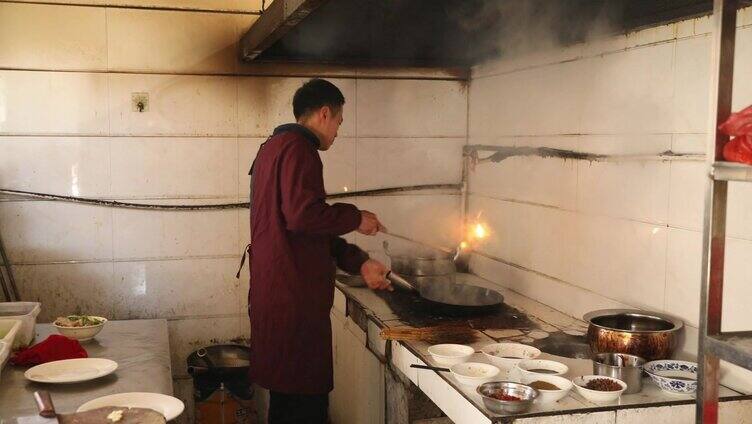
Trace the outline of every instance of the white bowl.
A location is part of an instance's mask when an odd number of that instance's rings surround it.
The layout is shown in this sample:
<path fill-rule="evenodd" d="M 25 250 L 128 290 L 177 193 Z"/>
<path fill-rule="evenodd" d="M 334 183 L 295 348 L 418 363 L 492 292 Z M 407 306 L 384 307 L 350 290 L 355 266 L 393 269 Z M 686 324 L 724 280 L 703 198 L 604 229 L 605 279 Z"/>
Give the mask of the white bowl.
<path fill-rule="evenodd" d="M 451 373 L 455 376 L 460 383 L 469 386 L 477 386 L 484 383 L 492 381 L 497 377 L 500 372 L 499 368 L 490 364 L 469 362 L 452 365 L 450 368 Z"/>
<path fill-rule="evenodd" d="M 102 317 L 93 317 L 103 320 L 101 324 L 78 327 L 66 327 L 53 324 L 57 329 L 60 334 L 69 338 L 77 340 L 81 342 L 87 341 L 92 339 L 100 332 L 107 321 L 107 319 Z"/>
<path fill-rule="evenodd" d="M 568 366 L 562 363 L 550 360 L 536 359 L 529 360 L 523 360 L 518 362 L 510 374 L 510 377 L 521 381 L 531 375 L 536 376 L 554 375 L 561 376 L 567 373 L 569 370 Z M 543 369 L 553 371 L 550 373 L 544 373 L 531 371 L 537 369 Z"/>
<path fill-rule="evenodd" d="M 466 362 L 468 361 L 475 351 L 473 347 L 459 344 L 439 344 L 428 347 L 428 352 L 438 364 L 449 366 Z"/>
<path fill-rule="evenodd" d="M 692 394 L 696 392 L 697 384 L 698 365 L 694 362 L 681 361 L 677 360 L 657 360 L 649 362 L 644 365 L 644 370 L 651 378 L 663 391 L 673 394 Z"/>
<path fill-rule="evenodd" d="M 580 376 L 573 379 L 572 381 L 578 393 L 589 401 L 596 403 L 605 403 L 612 402 L 618 399 L 627 388 L 627 384 L 620 380 L 614 378 L 598 375 L 588 375 L 586 376 Z M 612 391 L 604 391 L 592 390 L 585 387 L 588 382 L 595 379 L 607 379 L 615 382 L 621 386 L 622 390 Z"/>
<path fill-rule="evenodd" d="M 541 354 L 540 350 L 534 347 L 518 343 L 495 343 L 484 346 L 481 351 L 490 363 L 506 371 L 513 369 L 515 365 L 521 361 L 527 359 L 532 359 L 536 358 Z M 521 359 L 503 358 L 505 357 L 517 357 Z"/>
<path fill-rule="evenodd" d="M 529 373 L 522 380 L 522 384 L 529 385 L 533 382 L 538 381 L 544 381 L 556 385 L 560 390 L 554 390 L 536 389 L 539 393 L 536 399 L 536 403 L 552 403 L 562 399 L 567 396 L 573 387 L 573 383 L 569 380 L 560 376 Z"/>

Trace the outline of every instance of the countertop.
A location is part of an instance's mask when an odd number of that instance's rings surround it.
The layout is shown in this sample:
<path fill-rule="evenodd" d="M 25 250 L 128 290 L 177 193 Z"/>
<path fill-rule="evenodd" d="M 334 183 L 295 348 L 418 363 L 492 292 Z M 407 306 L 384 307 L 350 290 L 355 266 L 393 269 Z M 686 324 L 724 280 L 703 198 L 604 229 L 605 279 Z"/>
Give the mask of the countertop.
<path fill-rule="evenodd" d="M 598 404 L 590 402 L 572 390 L 569 395 L 560 401 L 549 404 L 535 404 L 528 413 L 504 416 L 496 414 L 486 409 L 474 388 L 460 384 L 451 374 L 410 368 L 410 364 L 437 365 L 426 351 L 430 344 L 423 342 L 410 342 L 386 343 L 378 337 L 379 331 L 384 328 L 413 324 L 410 315 L 395 310 L 395 305 L 401 304 L 390 296 L 410 295 L 406 293 L 397 294 L 376 293 L 364 287 L 359 287 L 357 277 L 338 275 L 336 285 L 335 306 L 353 318 L 367 333 L 369 350 L 391 362 L 422 390 L 456 423 L 483 423 L 509 422 L 519 419 L 544 416 L 576 414 L 632 408 L 641 408 L 688 404 L 694 404 L 694 396 L 668 394 L 660 390 L 648 377 L 644 377 L 642 392 L 635 394 L 621 396 L 620 400 L 607 404 Z M 583 336 L 587 330 L 586 323 L 519 294 L 503 288 L 479 277 L 469 274 L 458 274 L 456 281 L 495 289 L 505 297 L 505 308 L 514 315 L 522 315 L 527 318 L 515 321 L 512 327 L 487 328 L 477 332 L 477 340 L 470 344 L 478 350 L 485 345 L 502 341 L 511 341 L 536 345 L 544 351 L 539 359 L 550 359 L 564 363 L 570 368 L 566 378 L 593 374 L 592 361 L 588 359 L 578 359 L 546 353 L 545 345 L 546 339 L 563 341 L 561 345 L 570 347 L 586 343 Z M 722 385 L 719 392 L 721 400 L 751 399 Z M 477 354 L 470 360 L 476 362 L 487 362 L 481 354 Z M 510 378 L 505 374 L 500 379 Z"/>
<path fill-rule="evenodd" d="M 56 409 L 59 413 L 71 413 L 87 401 L 110 394 L 125 392 L 152 392 L 173 395 L 167 324 L 166 320 L 129 320 L 127 321 L 109 321 L 95 339 L 81 344 L 92 358 L 106 358 L 118 362 L 118 368 L 114 373 L 96 380 L 72 384 L 41 384 L 28 381 L 23 377 L 27 367 L 18 367 L 8 364 L 3 368 L 0 378 L 0 420 L 36 414 L 38 410 L 33 398 L 33 392 L 42 389 L 50 392 Z M 34 343 L 44 340 L 48 335 L 58 333 L 51 324 L 37 324 Z"/>

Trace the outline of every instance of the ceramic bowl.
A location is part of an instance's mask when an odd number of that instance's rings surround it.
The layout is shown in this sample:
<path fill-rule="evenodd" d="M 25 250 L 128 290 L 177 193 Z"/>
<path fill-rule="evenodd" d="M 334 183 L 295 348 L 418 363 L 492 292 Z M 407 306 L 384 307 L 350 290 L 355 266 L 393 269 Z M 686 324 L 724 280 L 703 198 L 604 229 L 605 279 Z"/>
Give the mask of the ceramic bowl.
<path fill-rule="evenodd" d="M 596 403 L 605 403 L 612 402 L 618 399 L 627 388 L 627 384 L 620 380 L 606 376 L 594 375 L 588 375 L 586 376 L 580 376 L 573 379 L 572 382 L 578 393 L 589 401 Z M 621 386 L 621 390 L 613 391 L 606 391 L 592 390 L 585 387 L 589 381 L 590 381 L 596 379 L 607 379 L 615 382 Z"/>
<path fill-rule="evenodd" d="M 562 399 L 569 394 L 574 384 L 570 380 L 560 376 L 535 374 L 529 373 L 522 380 L 522 384 L 530 386 L 530 384 L 537 381 L 541 381 L 549 383 L 559 387 L 559 390 L 549 390 L 532 387 L 538 391 L 537 403 L 552 403 Z"/>
<path fill-rule="evenodd" d="M 540 350 L 534 347 L 518 343 L 495 343 L 484 346 L 481 351 L 489 362 L 503 370 L 508 371 L 514 368 L 520 361 L 528 359 L 535 359 L 541 354 Z"/>
<path fill-rule="evenodd" d="M 53 323 L 57 330 L 60 334 L 69 338 L 77 340 L 80 342 L 88 341 L 94 338 L 103 328 L 107 321 L 107 319 L 102 317 L 94 317 L 102 320 L 101 324 L 78 327 L 66 327 L 57 325 Z"/>
<path fill-rule="evenodd" d="M 568 366 L 562 363 L 550 360 L 534 359 L 529 360 L 523 360 L 518 363 L 510 373 L 510 377 L 517 381 L 521 381 L 531 375 L 537 376 L 546 375 L 556 375 L 560 376 L 565 374 L 569 371 Z M 550 372 L 542 372 L 537 370 L 547 370 Z"/>
<path fill-rule="evenodd" d="M 470 386 L 477 386 L 484 383 L 492 381 L 497 377 L 500 372 L 499 368 L 490 364 L 471 362 L 462 363 L 453 365 L 449 368 L 453 376 L 462 384 Z"/>
<path fill-rule="evenodd" d="M 475 351 L 473 347 L 459 344 L 438 344 L 429 347 L 428 351 L 436 363 L 442 365 L 449 366 L 461 363 L 467 362 L 474 353 Z"/>
<path fill-rule="evenodd" d="M 649 362 L 644 365 L 644 370 L 651 378 L 663 391 L 674 394 L 692 394 L 696 392 L 697 386 L 697 378 L 698 368 L 697 363 L 677 360 L 658 360 Z"/>

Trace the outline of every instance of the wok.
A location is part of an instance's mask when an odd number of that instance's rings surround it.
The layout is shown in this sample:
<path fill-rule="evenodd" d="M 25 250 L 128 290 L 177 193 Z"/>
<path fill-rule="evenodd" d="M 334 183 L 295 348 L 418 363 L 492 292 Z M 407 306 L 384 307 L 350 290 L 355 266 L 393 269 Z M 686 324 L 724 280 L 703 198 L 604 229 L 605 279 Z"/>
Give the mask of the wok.
<path fill-rule="evenodd" d="M 451 280 L 439 278 L 429 281 L 425 281 L 417 286 L 393 271 L 389 271 L 386 276 L 393 284 L 404 289 L 417 292 L 424 299 L 435 304 L 446 312 L 454 314 L 470 314 L 488 312 L 495 309 L 501 305 L 504 299 L 502 295 L 494 290 L 482 287 L 457 283 Z"/>

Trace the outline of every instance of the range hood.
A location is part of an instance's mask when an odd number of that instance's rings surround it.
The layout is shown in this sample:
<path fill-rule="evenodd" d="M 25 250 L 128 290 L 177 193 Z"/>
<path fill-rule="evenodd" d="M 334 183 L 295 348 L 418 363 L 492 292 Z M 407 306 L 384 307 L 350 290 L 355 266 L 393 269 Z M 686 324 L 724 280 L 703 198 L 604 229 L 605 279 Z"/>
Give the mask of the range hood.
<path fill-rule="evenodd" d="M 269 62 L 295 62 L 349 65 L 441 67 L 468 67 L 487 59 L 504 55 L 509 49 L 523 45 L 531 50 L 537 47 L 536 39 L 549 38 L 562 45 L 584 41 L 597 28 L 618 33 L 708 14 L 712 11 L 712 0 L 315 0 L 274 0 L 240 40 L 240 55 L 244 61 Z"/>

